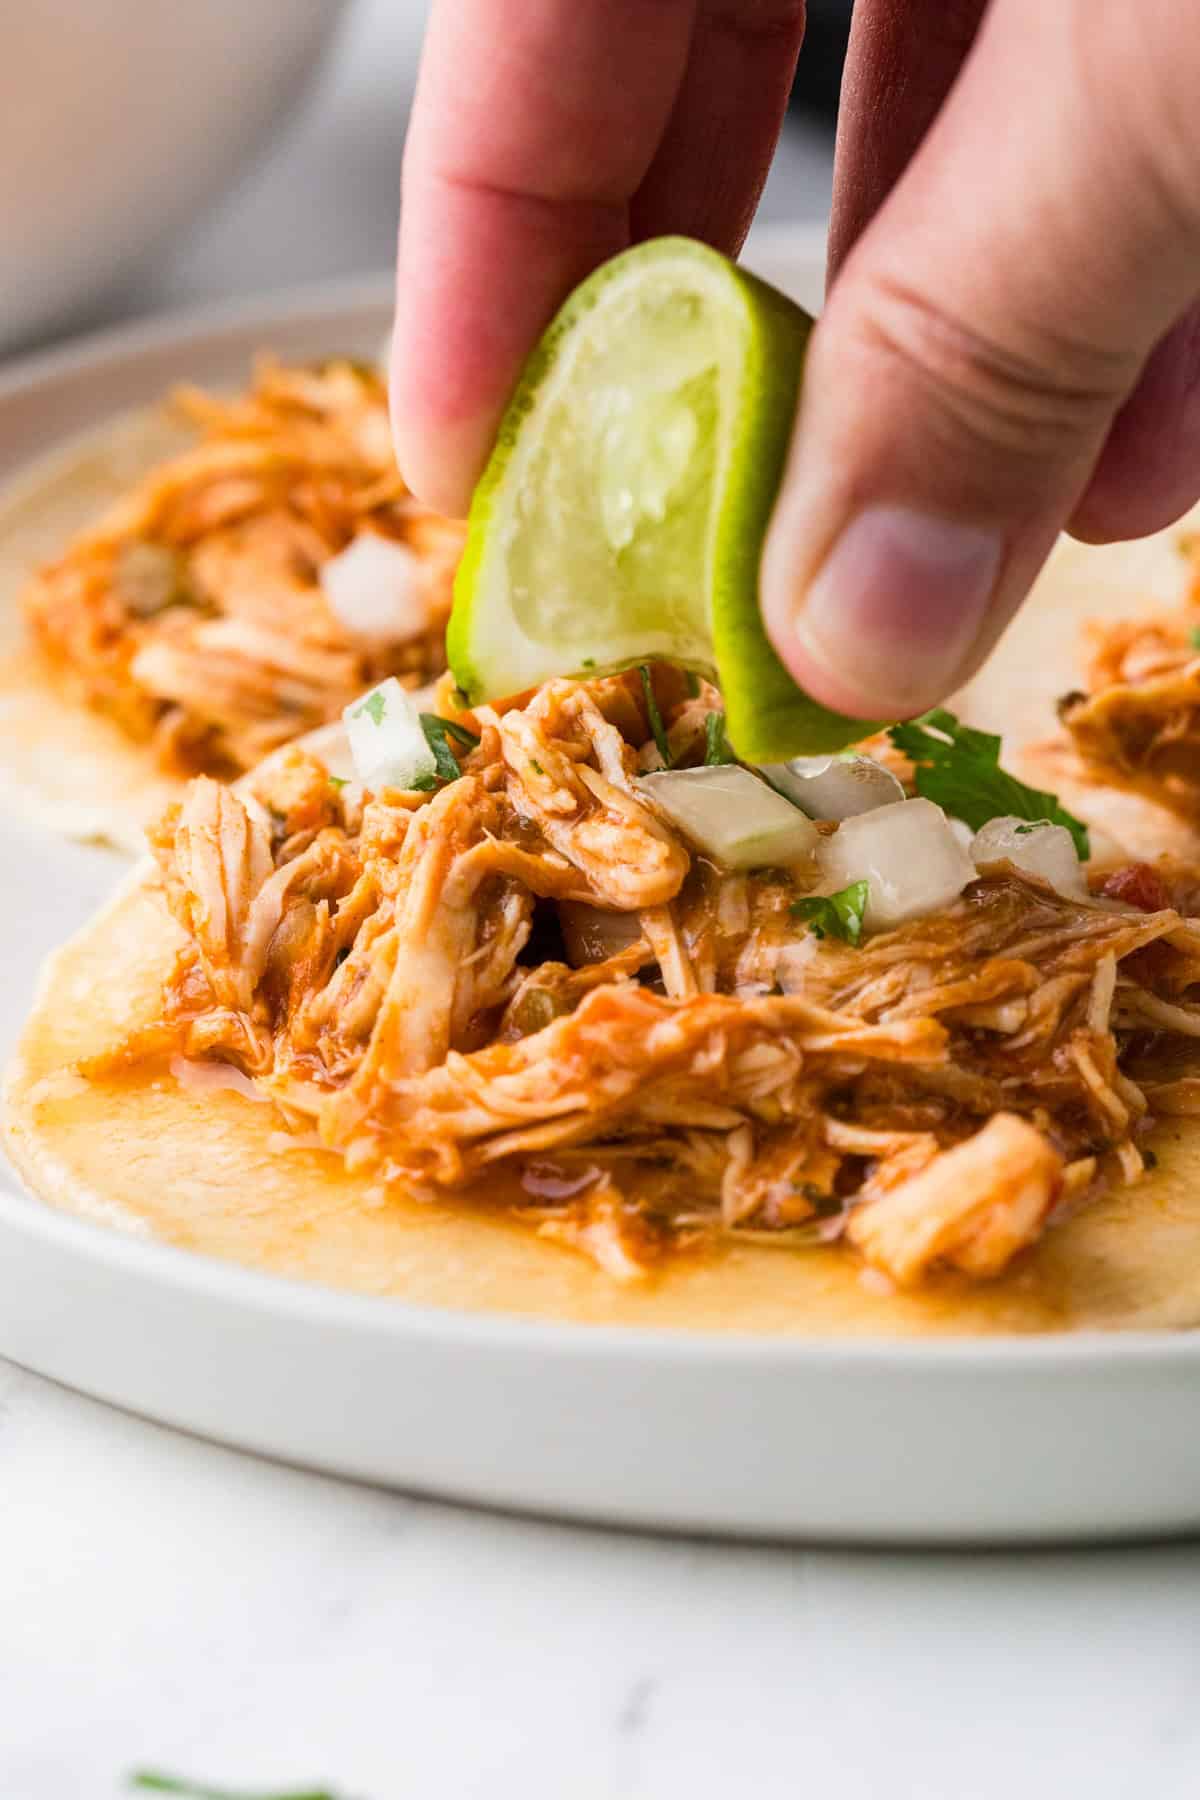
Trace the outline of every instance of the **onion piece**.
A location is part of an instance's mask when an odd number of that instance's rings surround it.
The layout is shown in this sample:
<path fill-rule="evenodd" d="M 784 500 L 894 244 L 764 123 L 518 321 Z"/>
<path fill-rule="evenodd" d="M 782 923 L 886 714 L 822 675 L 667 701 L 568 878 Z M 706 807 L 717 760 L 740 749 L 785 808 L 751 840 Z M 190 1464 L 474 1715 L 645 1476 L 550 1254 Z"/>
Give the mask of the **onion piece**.
<path fill-rule="evenodd" d="M 342 551 L 326 560 L 319 569 L 319 582 L 330 605 L 346 631 L 357 638 L 374 641 L 403 642 L 422 634 L 429 624 L 428 574 L 420 558 L 409 547 L 369 532 L 358 535 Z"/>
<path fill-rule="evenodd" d="M 833 835 L 822 840 L 818 861 L 823 889 L 833 893 L 856 881 L 867 880 L 870 892 L 863 922 L 868 931 L 881 931 L 936 911 L 951 903 L 975 876 L 975 867 L 955 836 L 942 809 L 926 799 L 911 799 L 888 805 L 846 820 Z"/>
<path fill-rule="evenodd" d="M 603 961 L 629 948 L 643 937 L 639 913 L 606 910 L 584 902 L 561 901 L 558 906 L 558 917 L 568 961 L 575 968 Z"/>
<path fill-rule="evenodd" d="M 371 789 L 387 786 L 406 788 L 432 788 L 436 778 L 436 758 L 426 739 L 417 710 L 395 677 L 390 677 L 346 707 L 342 715 L 355 768 L 364 786 Z"/>
<path fill-rule="evenodd" d="M 789 762 L 762 765 L 762 773 L 772 786 L 812 818 L 840 821 L 905 799 L 904 786 L 888 768 L 865 754 L 849 753 L 845 754 L 795 758 Z"/>
<path fill-rule="evenodd" d="M 256 1103 L 267 1103 L 270 1097 L 258 1090 L 251 1078 L 233 1065 L 213 1060 L 195 1060 L 176 1054 L 171 1057 L 169 1064 L 170 1073 L 182 1088 L 201 1093 L 224 1090 L 233 1091 Z"/>
<path fill-rule="evenodd" d="M 972 860 L 981 869 L 998 862 L 1007 862 L 1019 869 L 1046 882 L 1063 896 L 1074 899 L 1086 897 L 1087 890 L 1082 868 L 1070 833 L 1066 828 L 1046 821 L 1032 822 L 1011 816 L 999 816 L 987 822 L 973 838 L 970 849 Z"/>
<path fill-rule="evenodd" d="M 811 855 L 822 839 L 809 818 L 747 769 L 734 763 L 654 773 L 637 780 L 637 786 L 685 836 L 722 866 L 733 869 L 791 864 Z"/>

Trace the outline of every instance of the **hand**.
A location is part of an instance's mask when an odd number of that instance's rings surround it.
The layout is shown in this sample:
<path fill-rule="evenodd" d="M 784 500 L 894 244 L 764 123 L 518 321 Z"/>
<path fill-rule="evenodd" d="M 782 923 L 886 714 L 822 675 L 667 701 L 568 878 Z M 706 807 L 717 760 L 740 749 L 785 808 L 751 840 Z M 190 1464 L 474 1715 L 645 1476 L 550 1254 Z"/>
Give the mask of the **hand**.
<path fill-rule="evenodd" d="M 688 233 L 736 255 L 752 218 L 783 119 L 803 29 L 804 0 L 434 0 L 405 155 L 391 405 L 400 461 L 407 480 L 426 502 L 454 515 L 464 513 L 526 355 L 568 291 L 599 263 L 636 240 L 670 231 Z"/>
<path fill-rule="evenodd" d="M 779 652 L 802 685 L 825 703 L 867 718 L 921 712 L 977 668 L 1023 598 L 1060 528 L 1100 542 L 1166 526 L 1200 493 L 1200 36 L 1185 0 L 862 0 L 856 10 L 840 126 L 830 295 L 808 359 L 797 431 L 763 562 L 764 618 Z"/>
<path fill-rule="evenodd" d="M 1200 266 L 1200 37 L 1182 0 L 858 0 L 839 137 L 830 298 L 810 351 L 793 451 L 763 560 L 764 615 L 779 653 L 810 693 L 839 709 L 874 718 L 924 710 L 974 670 L 1016 608 L 1063 524 L 1090 538 L 1135 535 L 1170 521 L 1200 487 Z M 783 110 L 801 27 L 799 5 L 767 0 L 442 0 L 435 6 L 406 160 L 393 402 L 402 467 L 424 499 L 462 511 L 525 353 L 570 286 L 632 238 L 681 229 L 736 251 L 760 190 Z"/>

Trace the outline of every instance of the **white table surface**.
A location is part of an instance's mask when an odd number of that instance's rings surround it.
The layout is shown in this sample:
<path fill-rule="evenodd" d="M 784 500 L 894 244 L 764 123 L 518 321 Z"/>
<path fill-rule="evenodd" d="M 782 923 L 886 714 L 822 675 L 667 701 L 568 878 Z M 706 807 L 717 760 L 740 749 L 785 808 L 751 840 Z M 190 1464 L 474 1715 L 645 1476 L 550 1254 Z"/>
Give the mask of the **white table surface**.
<path fill-rule="evenodd" d="M 328 1783 L 357 1800 L 658 1800 L 813 1795 L 825 1800 L 1075 1800 L 1192 1800 L 1200 1789 L 1200 1547 L 1013 1555 L 881 1555 L 658 1541 L 500 1518 L 362 1489 L 257 1462 L 124 1417 L 0 1363 L 0 1800 L 89 1800 L 123 1793 L 125 1771 L 145 1763 L 244 1786 Z M 362 0 L 308 108 L 234 197 L 122 305 L 130 313 L 386 264 L 393 232 L 398 157 L 422 8 L 399 0 Z M 819 133 L 789 132 L 765 201 L 764 217 L 818 216 L 828 204 L 829 150 Z"/>

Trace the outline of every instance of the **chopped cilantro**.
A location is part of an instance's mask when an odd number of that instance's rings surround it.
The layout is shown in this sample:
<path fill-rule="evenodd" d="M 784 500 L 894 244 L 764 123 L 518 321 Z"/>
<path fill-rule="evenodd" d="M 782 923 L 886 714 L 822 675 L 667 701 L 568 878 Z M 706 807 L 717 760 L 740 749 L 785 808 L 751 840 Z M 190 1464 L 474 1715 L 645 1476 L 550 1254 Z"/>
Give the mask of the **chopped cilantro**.
<path fill-rule="evenodd" d="M 537 774 L 543 776 L 545 775 L 545 771 L 542 765 L 534 758 L 530 758 L 530 765 Z"/>
<path fill-rule="evenodd" d="M 790 908 L 791 916 L 807 921 L 814 936 L 821 939 L 831 936 L 856 946 L 861 939 L 864 916 L 869 896 L 869 883 L 861 879 L 832 895 L 804 897 L 793 902 Z"/>
<path fill-rule="evenodd" d="M 331 774 L 327 777 L 330 785 L 339 791 L 348 784 L 348 778 L 344 778 Z"/>
<path fill-rule="evenodd" d="M 1200 625 L 1189 628 L 1188 639 L 1190 647 L 1200 650 Z"/>
<path fill-rule="evenodd" d="M 588 657 L 581 660 L 581 669 L 587 671 L 594 670 L 596 666 L 596 662 L 594 658 Z"/>
<path fill-rule="evenodd" d="M 651 731 L 664 768 L 671 767 L 671 751 L 662 716 L 653 689 L 649 666 L 644 664 L 639 667 L 639 672 Z"/>
<path fill-rule="evenodd" d="M 941 806 L 951 816 L 978 830 L 992 818 L 1008 815 L 1035 822 L 1048 822 L 1065 827 L 1071 834 L 1081 860 L 1087 860 L 1090 850 L 1087 828 L 1050 793 L 1031 788 L 1002 769 L 999 764 L 1001 737 L 962 725 L 953 713 L 939 708 L 918 719 L 893 726 L 888 733 L 892 743 L 913 761 L 917 793 Z"/>
<path fill-rule="evenodd" d="M 463 748 L 473 748 L 481 741 L 473 733 L 455 722 L 431 713 L 420 713 L 419 720 L 427 743 L 435 758 L 437 777 L 444 782 L 456 781 L 462 774 L 462 769 L 448 742 L 451 737 Z"/>
<path fill-rule="evenodd" d="M 697 698 L 700 693 L 700 683 L 699 678 L 694 671 L 686 670 L 685 675 L 686 692 L 690 698 Z"/>
<path fill-rule="evenodd" d="M 1022 824 L 1014 827 L 1015 835 L 1031 835 L 1036 828 L 1036 825 L 1032 824 Z"/>
<path fill-rule="evenodd" d="M 728 743 L 725 733 L 725 714 L 719 710 L 708 713 L 705 722 L 705 749 L 704 762 L 706 766 L 712 766 L 733 763 L 737 760 Z"/>
<path fill-rule="evenodd" d="M 377 728 L 382 724 L 386 709 L 386 699 L 381 690 L 375 690 L 367 696 L 362 705 L 356 709 L 355 718 L 366 714 Z"/>
<path fill-rule="evenodd" d="M 424 771 L 414 776 L 408 785 L 409 791 L 424 792 L 433 792 L 438 784 L 438 774 L 434 772 Z"/>

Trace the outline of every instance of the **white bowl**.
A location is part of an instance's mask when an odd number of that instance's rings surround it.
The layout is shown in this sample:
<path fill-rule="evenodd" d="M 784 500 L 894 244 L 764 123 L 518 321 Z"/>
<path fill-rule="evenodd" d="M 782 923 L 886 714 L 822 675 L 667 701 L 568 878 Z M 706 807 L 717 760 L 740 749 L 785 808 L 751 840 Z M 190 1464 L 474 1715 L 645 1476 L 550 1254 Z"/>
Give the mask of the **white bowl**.
<path fill-rule="evenodd" d="M 66 321 L 135 275 L 176 229 L 227 186 L 304 86 L 342 9 L 343 0 L 170 0 L 38 0 L 37 4 L 0 5 L 0 348 Z"/>

